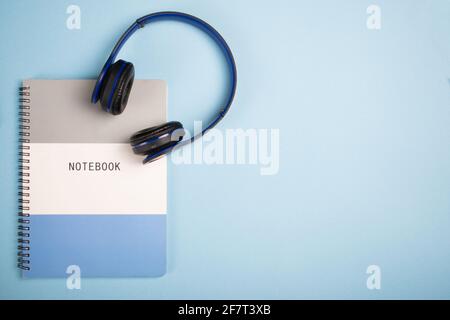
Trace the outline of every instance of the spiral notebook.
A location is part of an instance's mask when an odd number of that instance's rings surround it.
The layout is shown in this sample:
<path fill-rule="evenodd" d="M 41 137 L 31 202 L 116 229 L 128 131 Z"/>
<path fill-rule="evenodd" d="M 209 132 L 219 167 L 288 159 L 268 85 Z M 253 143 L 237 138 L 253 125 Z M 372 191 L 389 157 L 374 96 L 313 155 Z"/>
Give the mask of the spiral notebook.
<path fill-rule="evenodd" d="M 19 213 L 18 264 L 25 278 L 46 277 L 67 277 L 70 270 L 79 270 L 81 277 L 154 277 L 164 275 L 166 268 L 166 223 L 167 171 L 165 158 L 143 166 L 141 156 L 134 155 L 128 142 L 129 136 L 140 129 L 166 122 L 167 90 L 165 82 L 160 80 L 135 80 L 126 111 L 118 117 L 102 111 L 99 106 L 91 104 L 89 100 L 94 80 L 25 80 L 20 90 Z"/>

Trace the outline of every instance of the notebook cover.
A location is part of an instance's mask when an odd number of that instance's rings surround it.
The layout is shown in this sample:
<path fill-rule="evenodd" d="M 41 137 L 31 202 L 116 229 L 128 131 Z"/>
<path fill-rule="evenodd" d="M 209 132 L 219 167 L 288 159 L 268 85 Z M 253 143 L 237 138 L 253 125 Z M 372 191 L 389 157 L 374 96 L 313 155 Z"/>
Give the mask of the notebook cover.
<path fill-rule="evenodd" d="M 167 84 L 161 80 L 135 80 L 127 107 L 123 114 L 115 116 L 102 111 L 100 106 L 91 104 L 89 100 L 95 80 L 27 80 L 22 83 L 21 124 L 22 139 L 21 148 L 20 185 L 22 222 L 19 227 L 19 263 L 23 270 L 23 276 L 28 278 L 43 277 L 67 277 L 67 269 L 72 266 L 78 266 L 82 277 L 154 277 L 163 275 L 166 270 L 167 165 L 165 158 L 143 166 L 141 157 L 133 154 L 128 139 L 134 132 L 166 121 L 167 96 Z"/>

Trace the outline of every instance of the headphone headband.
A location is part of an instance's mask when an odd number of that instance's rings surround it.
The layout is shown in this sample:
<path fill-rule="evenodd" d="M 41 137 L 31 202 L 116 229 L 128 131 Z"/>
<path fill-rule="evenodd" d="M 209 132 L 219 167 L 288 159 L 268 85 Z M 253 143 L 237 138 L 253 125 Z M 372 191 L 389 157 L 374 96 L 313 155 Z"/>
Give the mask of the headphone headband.
<path fill-rule="evenodd" d="M 102 69 L 95 86 L 91 99 L 91 103 L 96 103 L 99 99 L 99 92 L 106 73 L 115 60 L 119 52 L 128 39 L 133 35 L 135 31 L 152 22 L 164 20 L 173 20 L 187 23 L 194 26 L 208 34 L 216 43 L 224 54 L 226 59 L 229 70 L 231 84 L 229 93 L 225 105 L 221 108 L 219 113 L 209 125 L 204 128 L 202 132 L 194 136 L 187 140 L 181 141 L 178 145 L 183 145 L 192 142 L 217 125 L 229 110 L 235 95 L 237 84 L 237 69 L 233 55 L 228 45 L 222 36 L 210 25 L 206 22 L 198 18 L 191 15 L 179 12 L 164 11 L 150 14 L 137 19 L 125 32 L 119 39 Z"/>

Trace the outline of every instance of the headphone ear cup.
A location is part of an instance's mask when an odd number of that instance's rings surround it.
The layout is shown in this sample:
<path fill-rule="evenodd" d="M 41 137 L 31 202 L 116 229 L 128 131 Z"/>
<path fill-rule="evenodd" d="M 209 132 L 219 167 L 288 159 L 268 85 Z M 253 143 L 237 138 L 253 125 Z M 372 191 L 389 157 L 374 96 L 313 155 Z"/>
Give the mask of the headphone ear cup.
<path fill-rule="evenodd" d="M 145 155 L 144 163 L 152 162 L 171 151 L 172 148 L 181 141 L 185 133 L 185 132 L 181 123 L 176 121 L 172 121 L 167 123 L 142 130 L 134 134 L 130 139 L 130 143 L 135 154 Z"/>
<path fill-rule="evenodd" d="M 123 60 L 119 60 L 111 65 L 106 73 L 100 92 L 100 102 L 104 111 L 117 115 L 122 113 L 126 107 L 133 83 L 134 79 L 134 67 L 132 63 Z"/>

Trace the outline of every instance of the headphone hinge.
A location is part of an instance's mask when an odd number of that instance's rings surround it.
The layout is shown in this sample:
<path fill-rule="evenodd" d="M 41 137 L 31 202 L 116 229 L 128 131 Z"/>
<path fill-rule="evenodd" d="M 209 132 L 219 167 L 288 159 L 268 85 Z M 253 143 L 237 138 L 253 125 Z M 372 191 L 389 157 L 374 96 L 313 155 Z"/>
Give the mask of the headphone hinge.
<path fill-rule="evenodd" d="M 141 28 L 145 27 L 145 23 L 142 22 L 141 19 L 138 19 L 134 22 L 139 26 L 137 27 Z"/>

